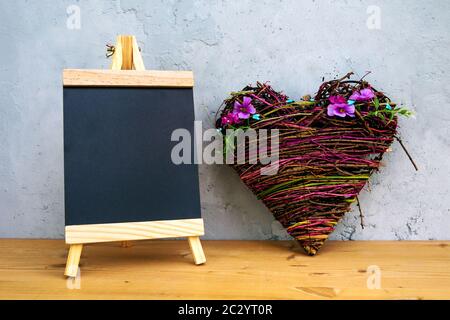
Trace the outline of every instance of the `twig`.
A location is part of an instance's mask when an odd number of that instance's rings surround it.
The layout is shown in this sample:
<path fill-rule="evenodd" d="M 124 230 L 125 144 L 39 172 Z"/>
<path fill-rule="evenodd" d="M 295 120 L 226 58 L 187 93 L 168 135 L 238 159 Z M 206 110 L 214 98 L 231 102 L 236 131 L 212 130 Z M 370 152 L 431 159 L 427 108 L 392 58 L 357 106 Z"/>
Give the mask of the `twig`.
<path fill-rule="evenodd" d="M 364 228 L 364 222 L 363 218 L 364 218 L 362 210 L 359 199 L 360 198 L 356 197 L 357 202 L 357 206 L 359 210 L 360 216 L 361 226 L 363 230 Z"/>
<path fill-rule="evenodd" d="M 412 158 L 412 157 L 406 148 L 402 141 L 398 136 L 394 136 L 400 144 L 404 151 L 408 157 L 410 161 L 414 167 L 417 172 L 418 170 L 418 168 L 416 164 Z"/>
<path fill-rule="evenodd" d="M 370 74 L 371 74 L 371 71 L 366 71 L 366 73 L 364 75 L 359 81 L 362 82 L 364 78 Z"/>
<path fill-rule="evenodd" d="M 352 72 L 347 73 L 346 75 L 341 78 L 336 81 L 339 82 L 340 82 L 346 79 L 350 79 L 350 78 L 354 73 Z"/>

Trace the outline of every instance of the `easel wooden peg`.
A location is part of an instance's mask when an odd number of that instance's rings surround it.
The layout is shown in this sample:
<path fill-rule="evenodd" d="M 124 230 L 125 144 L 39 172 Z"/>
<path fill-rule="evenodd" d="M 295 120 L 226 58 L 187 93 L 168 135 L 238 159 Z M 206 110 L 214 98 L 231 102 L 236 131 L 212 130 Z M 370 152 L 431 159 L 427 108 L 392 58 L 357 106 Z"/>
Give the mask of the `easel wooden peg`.
<path fill-rule="evenodd" d="M 118 35 L 117 39 L 111 67 L 112 70 L 136 70 L 141 71 L 145 70 L 145 66 L 135 37 L 126 35 Z"/>

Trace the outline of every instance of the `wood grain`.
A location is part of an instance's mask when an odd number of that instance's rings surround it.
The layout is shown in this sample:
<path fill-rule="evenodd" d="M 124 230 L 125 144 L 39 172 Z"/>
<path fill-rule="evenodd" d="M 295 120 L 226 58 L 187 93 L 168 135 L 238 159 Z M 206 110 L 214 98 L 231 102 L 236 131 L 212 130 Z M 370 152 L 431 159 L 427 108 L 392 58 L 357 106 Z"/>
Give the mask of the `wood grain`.
<path fill-rule="evenodd" d="M 208 260 L 207 264 L 199 266 L 193 265 L 191 252 L 187 241 L 139 241 L 131 248 L 123 249 L 113 244 L 100 244 L 84 246 L 81 261 L 81 277 L 74 283 L 67 282 L 63 275 L 67 248 L 61 240 L 12 240 L 2 239 L 0 243 L 0 299 L 450 299 L 450 241 L 398 242 L 372 241 L 328 242 L 316 257 L 305 256 L 293 241 L 202 241 Z M 381 289 L 367 288 L 368 268 L 372 264 L 381 269 Z"/>
<path fill-rule="evenodd" d="M 132 39 L 131 37 L 133 51 L 132 53 L 133 65 L 133 69 L 138 70 L 144 70 L 146 69 L 144 64 L 142 56 L 139 50 L 139 47 L 137 42 L 136 37 L 132 36 Z"/>
<path fill-rule="evenodd" d="M 121 69 L 124 70 L 130 70 L 134 69 L 133 66 L 133 36 L 121 36 L 122 48 L 122 64 Z"/>
<path fill-rule="evenodd" d="M 113 87 L 165 87 L 192 88 L 194 85 L 193 72 L 189 71 L 168 71 L 146 70 L 93 70 L 71 69 L 65 69 L 63 72 L 63 85 L 66 87 L 76 86 Z"/>
<path fill-rule="evenodd" d="M 122 50 L 123 52 L 122 43 L 122 36 L 120 35 L 118 36 L 117 37 L 114 53 L 112 57 L 112 61 L 110 69 L 113 70 L 120 70 L 122 69 L 123 59 L 123 55 Z"/>
<path fill-rule="evenodd" d="M 116 40 L 115 49 L 112 59 L 111 70 L 145 70 L 145 66 L 137 42 L 136 37 L 131 35 L 118 35 Z"/>
<path fill-rule="evenodd" d="M 151 239 L 157 239 L 181 237 L 198 236 L 204 235 L 204 228 L 203 219 L 185 219 L 181 220 L 170 220 L 142 222 L 115 223 L 101 224 L 73 225 L 65 227 L 66 244 L 81 244 L 120 241 L 127 241 Z"/>

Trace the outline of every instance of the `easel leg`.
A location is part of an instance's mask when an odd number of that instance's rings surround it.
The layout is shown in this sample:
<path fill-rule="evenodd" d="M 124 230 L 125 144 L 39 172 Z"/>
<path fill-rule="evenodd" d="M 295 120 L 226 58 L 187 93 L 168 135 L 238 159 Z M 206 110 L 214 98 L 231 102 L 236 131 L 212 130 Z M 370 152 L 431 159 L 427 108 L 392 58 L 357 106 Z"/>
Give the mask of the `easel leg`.
<path fill-rule="evenodd" d="M 81 254 L 83 246 L 82 244 L 71 244 L 70 247 L 67 260 L 65 272 L 65 275 L 69 277 L 76 277 L 78 272 L 78 268 Z"/>
<path fill-rule="evenodd" d="M 188 241 L 193 255 L 194 259 L 196 265 L 204 264 L 206 261 L 205 255 L 201 244 L 200 240 L 201 239 L 197 236 L 193 237 L 188 237 Z"/>

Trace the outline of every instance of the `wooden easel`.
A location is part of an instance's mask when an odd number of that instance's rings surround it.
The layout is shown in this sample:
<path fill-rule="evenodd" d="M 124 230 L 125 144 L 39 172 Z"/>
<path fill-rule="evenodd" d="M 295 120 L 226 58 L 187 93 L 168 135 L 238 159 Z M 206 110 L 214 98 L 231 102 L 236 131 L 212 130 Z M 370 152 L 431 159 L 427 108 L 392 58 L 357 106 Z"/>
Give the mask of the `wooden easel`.
<path fill-rule="evenodd" d="M 121 241 L 122 248 L 131 246 L 129 241 L 133 240 L 158 239 L 172 237 L 187 237 L 194 260 L 195 264 L 199 265 L 205 263 L 206 259 L 203 250 L 199 237 L 204 234 L 203 219 L 193 219 L 188 221 L 182 220 L 155 221 L 134 223 L 124 223 L 114 224 L 114 234 L 109 229 L 108 224 L 102 225 L 70 226 L 66 226 L 66 243 L 70 245 L 65 271 L 65 275 L 69 277 L 76 277 L 83 246 L 88 243 L 95 243 L 113 241 Z M 145 71 L 144 63 L 135 37 L 127 35 L 118 35 L 111 67 L 112 70 L 130 70 Z M 137 227 L 147 232 L 145 236 L 134 234 L 133 229 Z"/>

